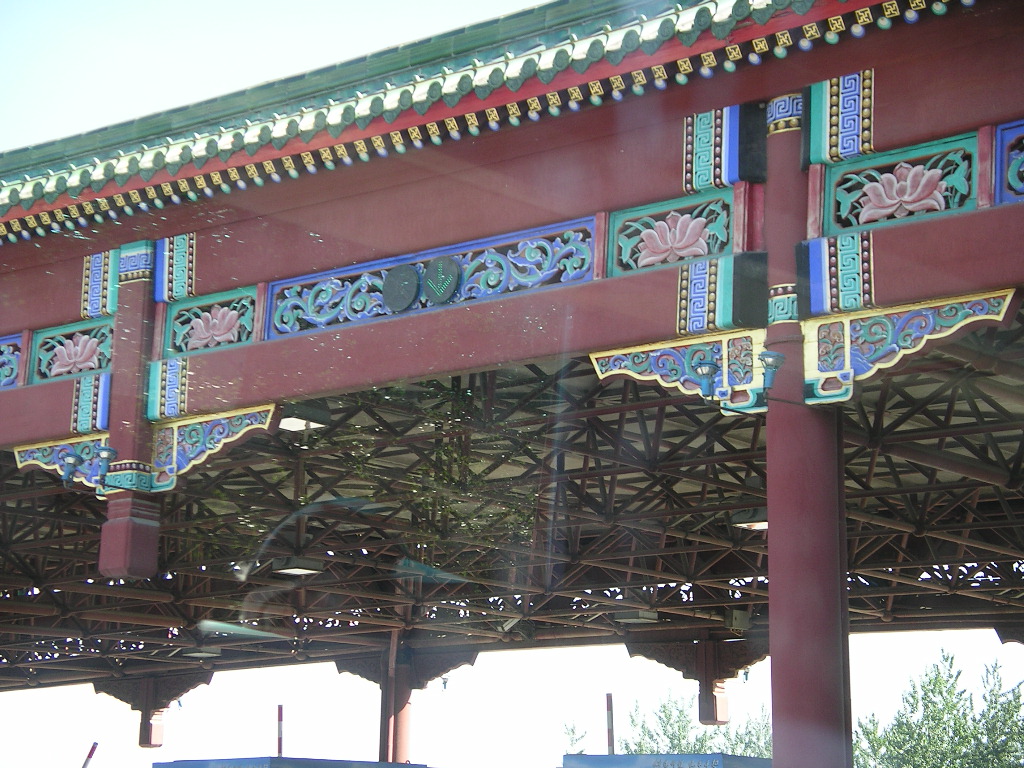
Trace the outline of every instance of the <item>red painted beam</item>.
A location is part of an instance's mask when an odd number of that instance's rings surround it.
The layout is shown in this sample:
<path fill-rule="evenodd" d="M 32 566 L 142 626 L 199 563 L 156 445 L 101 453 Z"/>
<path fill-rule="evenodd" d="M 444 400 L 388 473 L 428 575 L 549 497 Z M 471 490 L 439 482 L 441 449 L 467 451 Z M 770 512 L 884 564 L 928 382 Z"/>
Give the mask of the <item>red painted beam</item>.
<path fill-rule="evenodd" d="M 675 337 L 678 272 L 673 269 L 663 269 L 571 287 L 539 290 L 502 300 L 480 301 L 291 338 L 260 343 L 190 357 L 188 407 L 190 413 L 218 412 L 257 403 L 314 396 L 341 391 L 356 391 L 399 381 L 494 368 L 513 362 L 586 354 L 592 351 L 659 341 Z"/>
<path fill-rule="evenodd" d="M 958 215 L 939 216 L 912 223 L 880 228 L 873 232 L 873 270 L 875 302 L 881 306 L 891 306 L 1024 285 L 1024 261 L 1021 257 L 1021 245 L 1024 241 L 1024 205 L 1006 205 L 995 208 Z"/>
<path fill-rule="evenodd" d="M 59 439 L 71 435 L 72 405 L 74 394 L 74 378 L 63 378 L 28 387 L 20 387 L 0 392 L 0 447 L 10 447 Z"/>

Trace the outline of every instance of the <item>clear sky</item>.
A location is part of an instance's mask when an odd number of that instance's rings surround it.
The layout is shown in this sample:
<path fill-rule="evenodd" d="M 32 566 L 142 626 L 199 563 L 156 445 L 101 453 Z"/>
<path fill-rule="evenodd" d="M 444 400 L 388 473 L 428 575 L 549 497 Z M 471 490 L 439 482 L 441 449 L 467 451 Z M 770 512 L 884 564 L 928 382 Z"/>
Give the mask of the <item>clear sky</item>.
<path fill-rule="evenodd" d="M 147 2 L 138 0 L 0 0 L 0 47 L 7 65 L 0 119 L 0 151 L 69 136 L 328 65 L 534 5 L 520 0 L 376 0 L 308 0 L 295 4 L 257 0 Z M 0 767 L 66 768 L 81 765 L 93 741 L 100 743 L 90 768 L 148 768 L 154 761 L 276 755 L 277 704 L 285 706 L 285 754 L 297 757 L 376 760 L 379 704 L 378 687 L 324 664 L 269 670 L 215 674 L 212 684 L 187 693 L 165 716 L 165 747 L 152 751 L 137 748 L 138 713 L 110 696 L 93 694 L 91 685 L 0 694 Z M 439 768 L 554 768 L 568 744 L 562 728 L 571 722 L 588 735 L 581 746 L 593 754 L 605 750 L 605 693 L 614 694 L 617 735 L 624 735 L 633 703 L 652 710 L 666 696 L 694 697 L 697 684 L 654 662 L 629 658 L 622 646 L 537 652 L 502 652 L 482 655 L 475 666 L 460 668 L 413 695 L 412 759 Z M 993 631 L 856 636 L 851 641 L 854 718 L 875 712 L 884 720 L 895 711 L 907 682 L 937 661 L 943 648 L 955 653 L 968 687 L 976 686 L 985 664 L 1000 661 L 1007 684 L 1024 680 L 1024 645 L 999 645 Z M 735 718 L 769 705 L 769 664 L 765 661 L 727 685 Z"/>

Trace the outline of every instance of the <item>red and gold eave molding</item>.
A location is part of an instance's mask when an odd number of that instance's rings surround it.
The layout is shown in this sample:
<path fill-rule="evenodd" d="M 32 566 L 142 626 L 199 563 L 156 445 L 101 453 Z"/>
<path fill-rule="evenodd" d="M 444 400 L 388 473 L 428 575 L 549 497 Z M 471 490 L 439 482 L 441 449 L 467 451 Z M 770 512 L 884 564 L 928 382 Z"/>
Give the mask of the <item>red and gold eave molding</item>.
<path fill-rule="evenodd" d="M 666 2 L 664 12 L 644 16 L 636 9 L 611 12 L 620 4 L 577 3 L 580 17 L 591 11 L 585 24 L 552 30 L 537 25 L 548 18 L 536 12 L 523 12 L 522 32 L 496 61 L 435 61 L 428 66 L 440 74 L 424 78 L 422 68 L 391 73 L 379 88 L 366 82 L 342 99 L 326 81 L 321 93 L 298 106 L 261 103 L 212 129 L 204 127 L 199 112 L 187 138 L 144 138 L 125 134 L 125 147 L 106 157 L 67 161 L 44 170 L 16 166 L 20 152 L 8 153 L 9 165 L 0 160 L 0 245 L 108 222 L 127 216 L 277 182 L 446 142 L 560 115 L 565 110 L 578 111 L 680 85 L 695 77 L 724 76 L 849 36 L 862 37 L 870 26 L 885 30 L 897 23 L 915 23 L 922 14 L 944 15 L 951 5 L 971 6 L 982 0 L 892 0 L 871 2 L 848 0 L 700 0 L 683 4 Z M 616 22 L 593 27 L 606 17 Z"/>

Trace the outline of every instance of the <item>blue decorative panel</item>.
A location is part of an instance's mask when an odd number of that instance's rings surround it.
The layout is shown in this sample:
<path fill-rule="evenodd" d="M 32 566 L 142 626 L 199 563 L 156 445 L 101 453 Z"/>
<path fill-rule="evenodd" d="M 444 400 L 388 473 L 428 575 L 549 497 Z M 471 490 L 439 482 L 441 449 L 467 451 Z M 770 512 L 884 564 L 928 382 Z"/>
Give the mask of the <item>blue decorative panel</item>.
<path fill-rule="evenodd" d="M 679 268 L 679 293 L 677 330 L 680 335 L 696 335 L 717 331 L 766 326 L 767 320 L 767 254 L 762 252 L 747 252 L 710 259 L 699 259 L 683 262 Z"/>
<path fill-rule="evenodd" d="M 798 270 L 801 282 L 800 299 L 806 304 L 801 307 L 800 315 L 806 317 L 855 311 L 873 306 L 872 259 L 872 241 L 870 231 L 844 233 L 834 237 L 816 239 L 803 244 L 798 251 Z"/>
<path fill-rule="evenodd" d="M 155 261 L 155 253 L 154 244 L 150 241 L 138 241 L 120 246 L 118 250 L 118 282 L 126 282 L 131 280 L 148 279 L 152 278 Z"/>
<path fill-rule="evenodd" d="M 20 335 L 13 335 L 0 338 L 0 390 L 16 387 L 20 369 L 22 354 Z"/>
<path fill-rule="evenodd" d="M 996 204 L 1003 204 L 1024 200 L 1024 120 L 998 126 L 996 133 L 995 180 L 995 192 L 994 199 Z"/>
<path fill-rule="evenodd" d="M 117 288 L 118 250 L 113 250 L 90 255 L 84 258 L 83 290 L 81 316 L 85 318 L 94 318 L 111 315 L 116 311 L 117 299 Z"/>
<path fill-rule="evenodd" d="M 195 233 L 188 233 L 158 240 L 155 244 L 155 259 L 154 276 L 156 301 L 169 302 L 194 295 L 195 246 L 196 240 Z"/>
<path fill-rule="evenodd" d="M 809 162 L 814 163 L 832 163 L 873 152 L 873 70 L 865 70 L 811 85 L 809 110 L 810 152 Z"/>
<path fill-rule="evenodd" d="M 83 376 L 76 379 L 73 399 L 71 431 L 76 434 L 90 434 L 108 429 L 110 373 L 103 373 L 89 376 Z"/>
<path fill-rule="evenodd" d="M 768 102 L 766 113 L 768 135 L 795 130 L 799 130 L 802 124 L 803 108 L 803 96 L 799 93 L 782 95 Z"/>
<path fill-rule="evenodd" d="M 267 339 L 314 331 L 410 311 L 495 297 L 538 288 L 583 282 L 592 279 L 594 263 L 593 242 L 594 222 L 592 218 L 560 223 L 547 228 L 525 231 L 307 276 L 270 283 L 264 333 Z"/>

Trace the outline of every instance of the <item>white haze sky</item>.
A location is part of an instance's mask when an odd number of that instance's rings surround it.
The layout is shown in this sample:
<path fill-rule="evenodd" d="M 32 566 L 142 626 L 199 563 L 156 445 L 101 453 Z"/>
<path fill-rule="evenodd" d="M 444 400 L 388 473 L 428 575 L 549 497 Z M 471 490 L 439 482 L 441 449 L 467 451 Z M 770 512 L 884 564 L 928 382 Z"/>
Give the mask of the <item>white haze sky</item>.
<path fill-rule="evenodd" d="M 0 0 L 0 51 L 6 64 L 0 118 L 0 152 L 69 136 L 304 72 L 535 5 L 514 0 L 377 0 L 373 3 L 344 0 L 309 0 L 292 4 L 254 0 L 148 2 L 137 0 Z M 89 768 L 148 768 L 156 761 L 276 755 L 277 704 L 285 706 L 285 754 L 293 757 L 376 760 L 379 696 L 376 686 L 322 663 L 297 667 L 215 674 L 212 683 L 186 694 L 165 716 L 165 746 L 154 751 L 137 748 L 138 714 L 114 698 L 93 693 L 91 685 L 0 694 L 0 767 L 67 768 L 81 766 L 94 740 L 100 744 Z M 474 667 L 462 667 L 413 695 L 412 759 L 436 768 L 555 768 L 568 744 L 562 728 L 571 722 L 588 736 L 581 746 L 591 753 L 605 752 L 605 693 L 614 694 L 616 734 L 625 735 L 632 706 L 651 709 L 667 696 L 695 697 L 697 684 L 654 662 L 629 658 L 623 646 L 531 652 L 505 651 L 482 655 Z M 964 671 L 963 684 L 975 689 L 986 664 L 999 660 L 1008 685 L 1024 680 L 1024 645 L 1001 645 L 992 631 L 859 635 L 850 639 L 854 718 L 876 713 L 884 720 L 895 711 L 907 682 L 939 659 L 942 648 L 953 652 Z M 726 685 L 735 719 L 769 706 L 769 661 Z"/>

